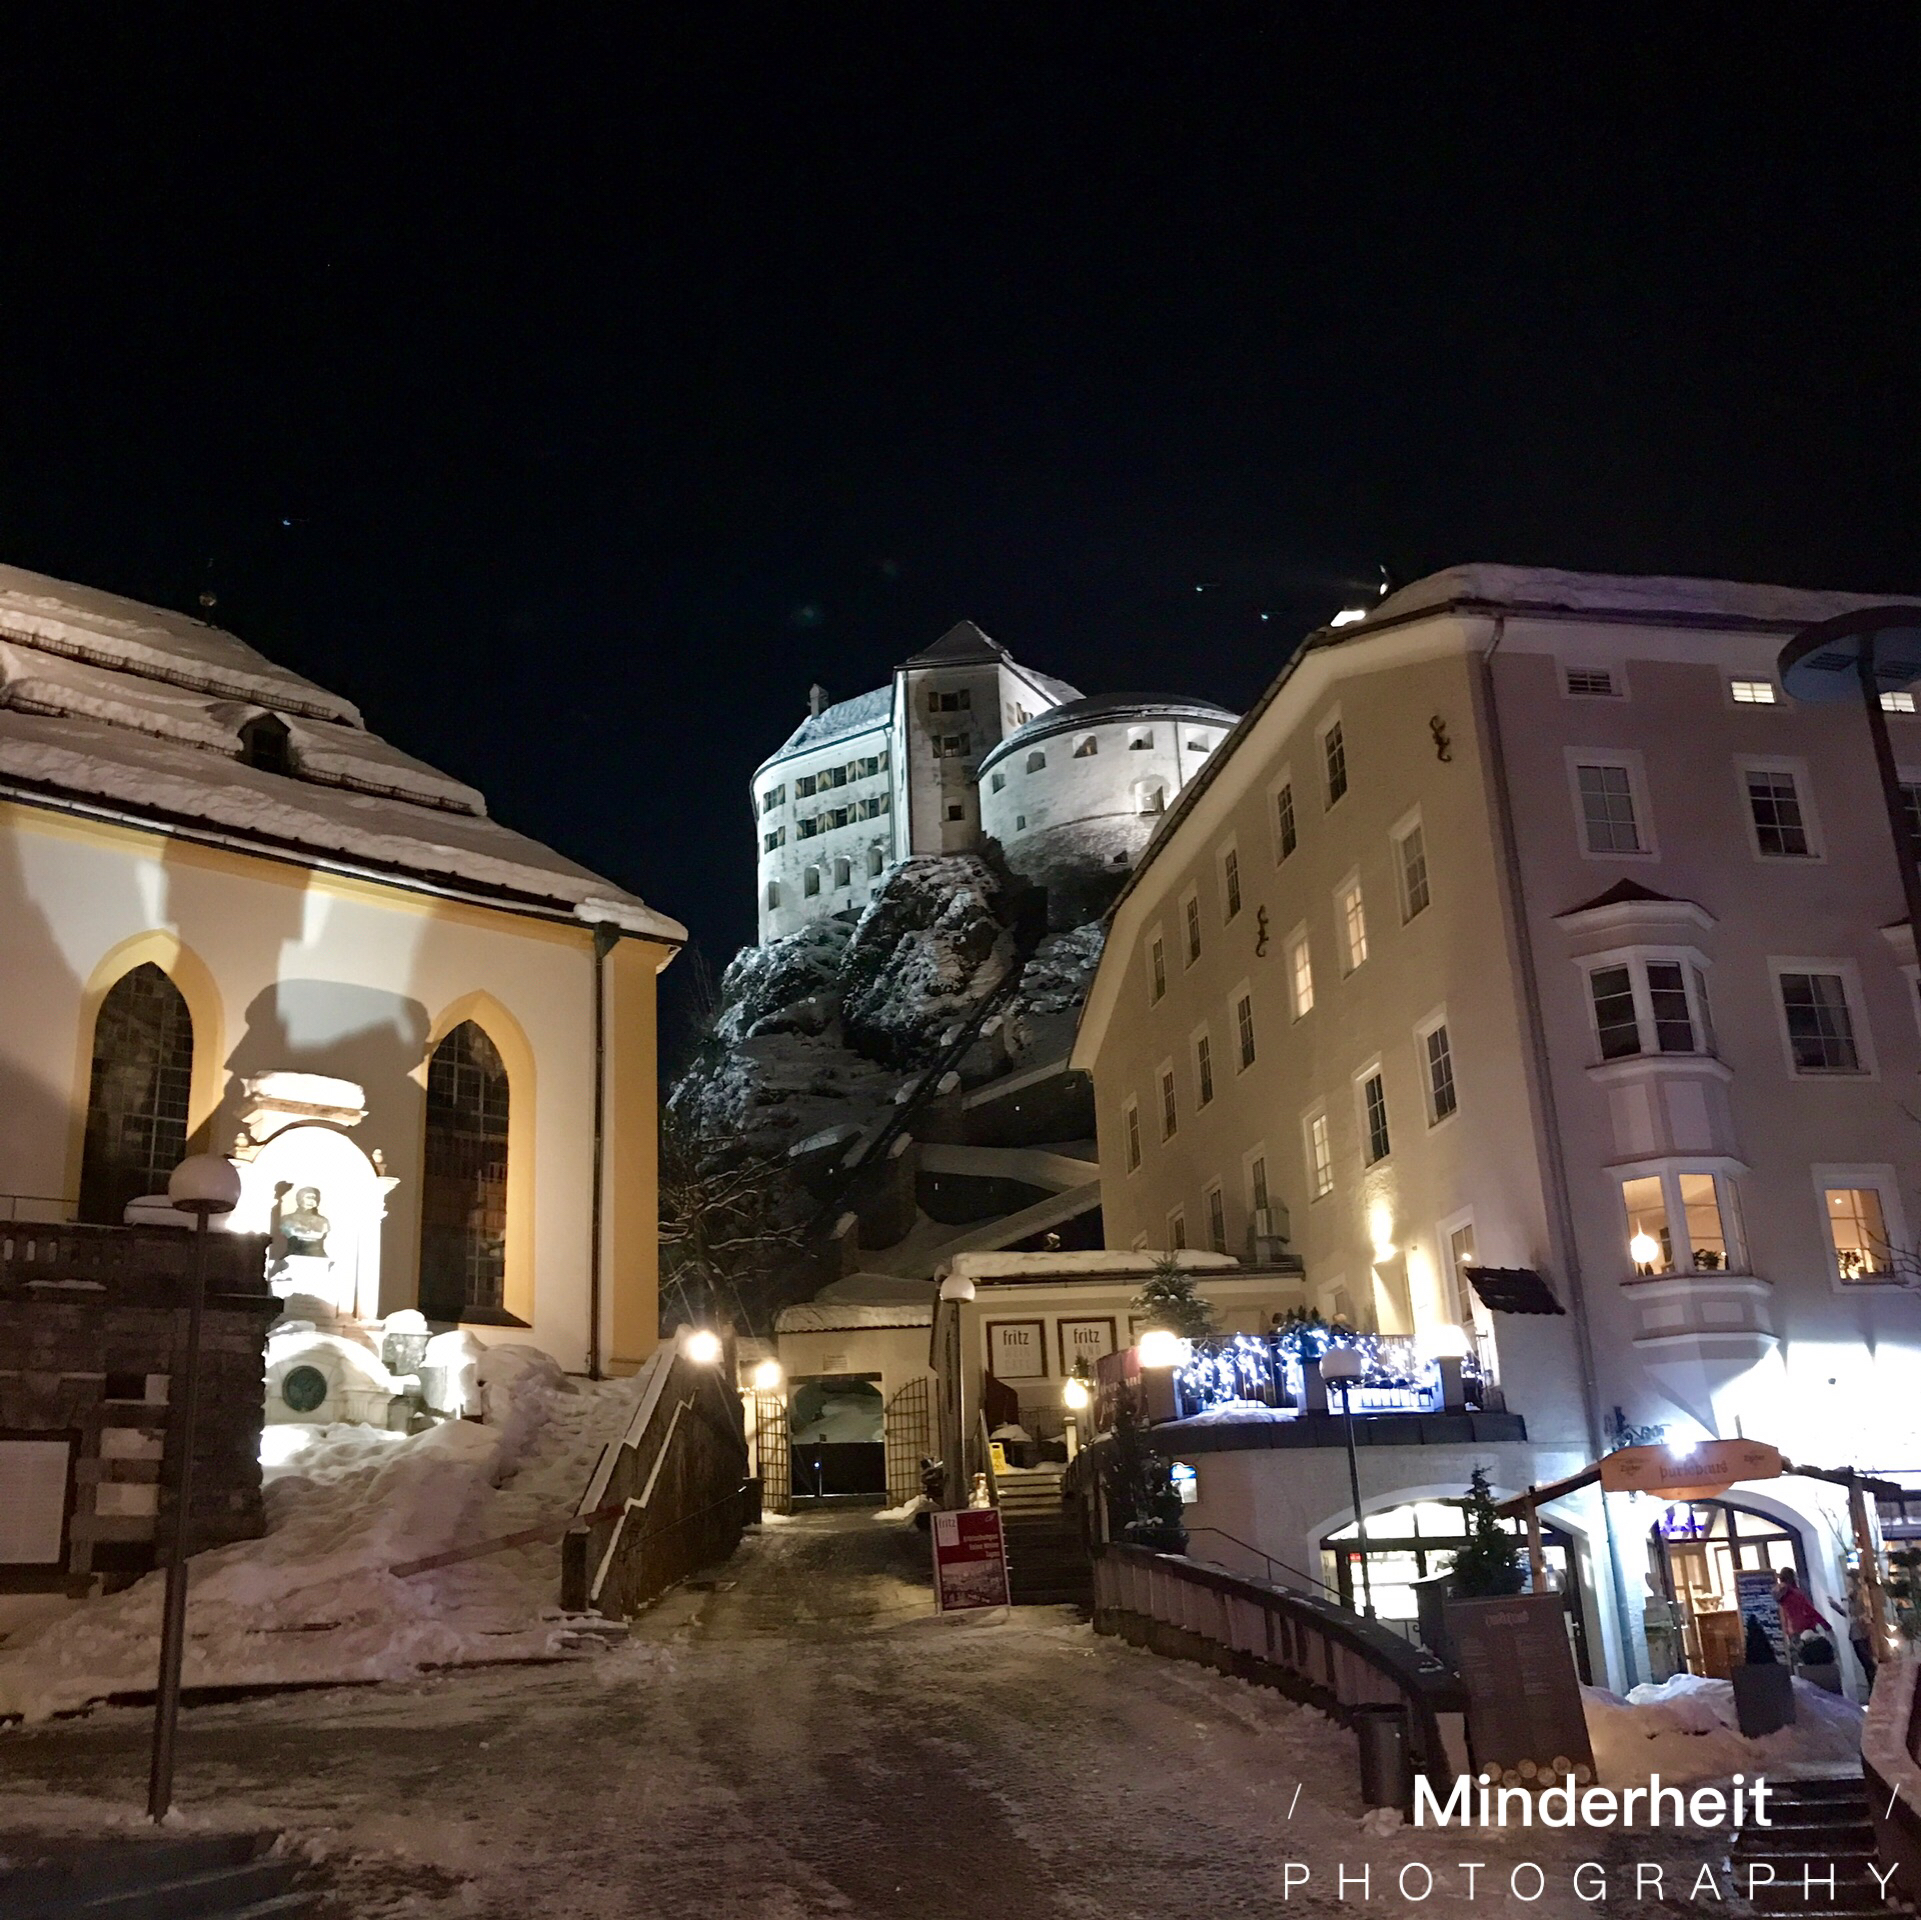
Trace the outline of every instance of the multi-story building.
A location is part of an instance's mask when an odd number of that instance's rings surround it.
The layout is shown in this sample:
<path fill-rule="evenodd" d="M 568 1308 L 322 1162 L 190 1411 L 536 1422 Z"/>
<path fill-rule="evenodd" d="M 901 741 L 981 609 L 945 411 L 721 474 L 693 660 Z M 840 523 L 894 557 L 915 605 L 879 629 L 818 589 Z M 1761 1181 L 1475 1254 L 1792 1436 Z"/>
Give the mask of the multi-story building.
<path fill-rule="evenodd" d="M 1053 751 L 1092 760 L 1086 741 L 1109 748 L 1099 766 L 1059 771 L 1032 813 L 1036 877 L 1080 880 L 1077 863 L 1062 858 L 1063 831 L 1075 849 L 1112 869 L 1126 866 L 1211 745 L 1235 717 L 1205 702 L 1134 697 L 1086 702 L 1070 684 L 1022 665 L 969 621 L 896 667 L 891 684 L 831 705 L 822 689 L 814 688 L 808 718 L 753 775 L 752 802 L 758 848 L 759 932 L 762 943 L 866 903 L 886 868 L 907 857 L 976 851 L 986 836 L 1001 837 L 1018 870 L 1029 823 L 997 803 L 1011 776 L 1025 781 L 1049 755 L 1040 738 L 1058 723 L 1076 727 L 1076 738 Z M 1144 761 L 1111 731 L 1130 722 L 1151 741 L 1157 724 L 1163 744 Z M 1036 728 L 1017 765 L 997 762 Z M 978 781 L 992 760 L 999 782 L 983 794 Z"/>
<path fill-rule="evenodd" d="M 1438 1349 L 1477 1348 L 1537 1446 L 1595 1456 L 1624 1438 L 1762 1438 L 1806 1465 L 1921 1468 L 1921 1302 L 1910 1288 L 1909 1214 L 1919 1207 L 1921 1000 L 1887 816 L 1859 709 L 1795 704 L 1774 671 L 1784 641 L 1865 598 L 1697 580 L 1627 579 L 1474 565 L 1416 582 L 1354 623 L 1314 633 L 1181 799 L 1120 896 L 1074 1058 L 1094 1075 L 1109 1244 L 1240 1247 L 1258 1230 L 1288 1234 L 1318 1310 Z M 1678 1506 L 1585 1495 L 1558 1508 L 1614 1673 L 1647 1672 L 1644 1617 L 1693 1665 L 1714 1670 L 1732 1628 L 1736 1570 L 1798 1564 L 1831 1619 L 1845 1621 L 1842 1501 L 1824 1482 L 1788 1476 Z M 1371 1458 L 1365 1506 L 1404 1515 L 1435 1494 L 1414 1447 Z M 1261 1544 L 1257 1451 L 1208 1464 L 1230 1527 Z M 1921 808 L 1921 722 L 1908 695 L 1885 696 L 1911 807 Z M 1332 1526 L 1285 1544 L 1290 1562 L 1352 1535 Z"/>

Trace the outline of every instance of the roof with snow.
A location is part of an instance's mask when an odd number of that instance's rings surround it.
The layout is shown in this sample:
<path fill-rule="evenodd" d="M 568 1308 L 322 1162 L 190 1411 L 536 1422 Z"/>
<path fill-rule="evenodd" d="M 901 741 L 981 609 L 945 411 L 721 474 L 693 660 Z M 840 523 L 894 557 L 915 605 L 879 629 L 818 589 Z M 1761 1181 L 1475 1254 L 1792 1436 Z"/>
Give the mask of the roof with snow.
<path fill-rule="evenodd" d="M 890 724 L 892 711 L 893 691 L 891 684 L 827 707 L 819 714 L 810 714 L 776 752 L 763 765 L 805 749 L 824 745 L 836 739 Z"/>
<path fill-rule="evenodd" d="M 269 854 L 458 893 L 516 910 L 540 909 L 678 944 L 686 930 L 605 879 L 487 818 L 483 795 L 372 735 L 353 704 L 279 667 L 230 634 L 180 615 L 10 567 L 0 567 L 0 790 Z M 272 737 L 260 751 L 259 722 Z"/>
<path fill-rule="evenodd" d="M 1138 720 L 1168 719 L 1230 729 L 1238 722 L 1238 715 L 1212 702 L 1188 696 L 1146 693 L 1119 693 L 1073 699 L 1047 710 L 1003 738 L 981 759 L 979 772 L 983 774 L 1011 754 L 1043 738 L 1082 727 Z"/>

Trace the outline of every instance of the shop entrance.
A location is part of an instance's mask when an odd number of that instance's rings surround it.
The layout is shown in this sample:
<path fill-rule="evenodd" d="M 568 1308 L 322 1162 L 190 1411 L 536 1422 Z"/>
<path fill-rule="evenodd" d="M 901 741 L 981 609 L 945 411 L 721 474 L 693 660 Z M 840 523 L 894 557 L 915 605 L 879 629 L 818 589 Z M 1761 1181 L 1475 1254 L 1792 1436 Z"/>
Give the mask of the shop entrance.
<path fill-rule="evenodd" d="M 1743 1657 L 1744 1635 L 1735 1573 L 1794 1568 L 1804 1587 L 1808 1584 L 1805 1552 L 1799 1532 L 1777 1519 L 1718 1499 L 1668 1504 L 1650 1532 L 1650 1557 L 1662 1595 L 1672 1615 L 1669 1665 L 1706 1677 L 1726 1678 Z M 1655 1654 L 1658 1623 L 1650 1622 L 1650 1654 Z"/>
<path fill-rule="evenodd" d="M 1419 1602 L 1414 1583 L 1446 1572 L 1453 1556 L 1466 1542 L 1466 1514 L 1461 1504 L 1444 1501 L 1419 1501 L 1366 1516 L 1368 1581 L 1378 1621 L 1417 1642 Z M 1577 1666 L 1584 1683 L 1592 1683 L 1586 1627 L 1581 1606 L 1572 1535 L 1543 1521 L 1541 1532 L 1550 1581 L 1565 1596 Z M 1359 1545 L 1356 1528 L 1351 1524 L 1322 1540 L 1323 1578 L 1344 1606 L 1359 1612 L 1362 1603 Z M 1506 1523 L 1525 1559 L 1526 1526 L 1519 1520 Z"/>

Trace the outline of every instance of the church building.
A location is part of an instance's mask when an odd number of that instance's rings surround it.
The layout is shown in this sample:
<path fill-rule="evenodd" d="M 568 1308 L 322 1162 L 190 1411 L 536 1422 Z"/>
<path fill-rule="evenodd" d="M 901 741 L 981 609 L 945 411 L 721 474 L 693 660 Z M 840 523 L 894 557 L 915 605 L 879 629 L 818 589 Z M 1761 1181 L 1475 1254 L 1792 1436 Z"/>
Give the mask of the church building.
<path fill-rule="evenodd" d="M 685 931 L 639 899 L 489 818 L 483 795 L 373 736 L 352 703 L 277 666 L 231 635 L 178 614 L 0 566 L 0 1081 L 0 1230 L 159 1222 L 170 1169 L 196 1150 L 232 1154 L 244 1176 L 234 1231 L 266 1235 L 275 1287 L 366 1322 L 414 1307 L 432 1324 L 540 1345 L 576 1372 L 631 1371 L 657 1341 L 655 982 Z"/>

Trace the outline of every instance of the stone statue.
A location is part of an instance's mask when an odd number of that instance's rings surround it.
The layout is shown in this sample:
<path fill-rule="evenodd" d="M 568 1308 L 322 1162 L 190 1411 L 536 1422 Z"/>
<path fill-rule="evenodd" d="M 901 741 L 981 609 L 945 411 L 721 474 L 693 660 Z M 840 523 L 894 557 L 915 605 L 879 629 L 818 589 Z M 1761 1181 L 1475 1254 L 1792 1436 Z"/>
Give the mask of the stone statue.
<path fill-rule="evenodd" d="M 282 1217 L 281 1226 L 288 1256 L 326 1257 L 326 1237 L 330 1229 L 330 1221 L 319 1211 L 320 1191 L 317 1187 L 308 1186 L 295 1189 L 294 1210 Z"/>

